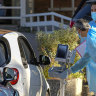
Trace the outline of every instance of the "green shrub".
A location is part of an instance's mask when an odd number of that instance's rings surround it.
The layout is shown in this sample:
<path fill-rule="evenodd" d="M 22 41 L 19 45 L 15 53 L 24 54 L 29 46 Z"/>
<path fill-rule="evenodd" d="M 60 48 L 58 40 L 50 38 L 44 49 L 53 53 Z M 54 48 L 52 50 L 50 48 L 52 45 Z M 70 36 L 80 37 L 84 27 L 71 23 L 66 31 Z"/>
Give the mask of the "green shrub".
<path fill-rule="evenodd" d="M 78 46 L 80 39 L 79 41 L 78 35 L 75 28 L 71 29 L 67 28 L 69 29 L 63 30 L 63 29 L 56 31 L 55 32 L 50 34 L 46 34 L 43 32 L 41 32 L 37 33 L 37 38 L 39 43 L 39 47 L 41 54 L 48 56 L 51 58 L 51 65 L 47 66 L 45 66 L 44 71 L 45 77 L 48 78 L 49 78 L 48 75 L 48 69 L 54 65 L 55 66 L 61 66 L 54 60 L 56 53 L 58 44 L 65 44 L 69 45 L 69 49 L 72 50 L 76 48 L 76 46 Z M 81 77 L 83 74 L 77 72 L 76 74 L 72 74 L 68 77 L 73 78 Z M 80 59 L 79 55 L 77 53 L 76 55 L 75 62 Z M 71 66 L 73 65 L 72 63 Z"/>

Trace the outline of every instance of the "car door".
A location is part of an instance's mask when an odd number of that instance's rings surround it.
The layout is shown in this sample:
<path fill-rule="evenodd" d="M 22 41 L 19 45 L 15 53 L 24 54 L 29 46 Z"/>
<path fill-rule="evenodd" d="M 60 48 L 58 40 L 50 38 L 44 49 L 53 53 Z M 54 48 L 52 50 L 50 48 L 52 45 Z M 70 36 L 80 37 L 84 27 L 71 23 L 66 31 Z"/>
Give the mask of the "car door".
<path fill-rule="evenodd" d="M 42 76 L 38 67 L 36 64 L 36 58 L 32 49 L 29 43 L 25 37 L 21 36 L 18 38 L 18 39 L 20 51 L 22 60 L 22 64 L 23 64 L 25 70 L 24 71 L 25 75 L 24 73 L 24 77 L 25 85 L 24 84 L 25 91 L 28 90 L 28 95 L 26 93 L 26 96 L 37 96 L 41 96 L 42 86 L 41 88 L 42 82 Z M 27 90 L 26 87 L 26 86 L 28 86 Z"/>

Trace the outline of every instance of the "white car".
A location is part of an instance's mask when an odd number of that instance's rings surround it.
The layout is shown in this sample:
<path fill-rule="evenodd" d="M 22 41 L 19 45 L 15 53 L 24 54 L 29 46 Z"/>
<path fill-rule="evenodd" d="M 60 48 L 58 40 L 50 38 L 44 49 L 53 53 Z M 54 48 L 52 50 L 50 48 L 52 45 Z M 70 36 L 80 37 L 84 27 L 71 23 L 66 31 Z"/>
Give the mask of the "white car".
<path fill-rule="evenodd" d="M 0 85 L 0 96 L 19 96 L 18 92 L 12 88 L 8 86 L 8 88 L 6 85 L 6 87 L 2 85 Z"/>
<path fill-rule="evenodd" d="M 12 68 L 17 72 L 17 76 L 16 80 L 11 81 L 12 87 L 18 91 L 20 96 L 49 96 L 50 92 L 49 92 L 50 90 L 49 85 L 46 80 L 43 74 L 43 72 L 41 66 L 40 66 L 41 63 L 46 65 L 50 63 L 50 61 L 46 62 L 45 63 L 40 59 L 42 59 L 42 56 L 39 57 L 41 58 L 39 58 L 41 62 L 40 63 L 40 64 L 36 61 L 36 57 L 35 56 L 32 48 L 25 36 L 22 34 L 17 32 L 13 32 L 4 30 L 0 30 L 0 67 L 7 67 Z M 45 56 L 47 59 L 49 58 Z"/>

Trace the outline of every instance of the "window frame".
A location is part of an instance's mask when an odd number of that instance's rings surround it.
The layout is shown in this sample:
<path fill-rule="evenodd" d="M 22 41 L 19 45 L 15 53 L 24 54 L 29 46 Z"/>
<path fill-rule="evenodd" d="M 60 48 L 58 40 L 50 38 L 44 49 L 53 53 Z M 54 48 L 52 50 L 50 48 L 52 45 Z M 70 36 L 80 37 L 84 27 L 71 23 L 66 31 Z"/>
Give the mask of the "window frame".
<path fill-rule="evenodd" d="M 34 53 L 33 49 L 32 48 L 28 40 L 26 39 L 26 37 L 23 36 L 20 36 L 18 37 L 18 45 L 19 45 L 19 49 L 20 49 L 20 55 L 21 55 L 21 57 L 24 57 L 24 61 L 22 60 L 22 63 L 26 62 L 27 64 L 32 64 L 33 66 L 34 64 L 37 65 L 36 62 L 37 62 L 37 60 Z M 20 43 L 21 38 L 25 43 L 31 53 L 31 54 L 34 60 L 34 62 L 31 63 L 31 62 L 29 63 L 26 57 L 26 54 L 25 54 L 24 48 L 21 48 L 24 47 Z M 22 56 L 21 50 L 22 51 L 24 56 Z M 23 64 L 25 68 L 25 65 Z M 22 59 L 22 58 L 21 58 Z"/>
<path fill-rule="evenodd" d="M 85 20 L 87 18 L 89 22 L 90 21 L 92 20 L 91 15 L 91 4 L 86 4 L 72 17 L 72 20 L 75 21 L 78 19 L 84 18 Z M 85 11 L 86 9 L 87 11 L 87 12 Z M 83 15 L 81 14 L 84 13 Z M 89 10 L 87 10 L 87 9 L 88 9 Z M 87 15 L 88 13 L 88 16 Z M 90 15 L 89 16 L 89 14 L 90 14 Z M 87 17 L 86 17 L 86 16 L 87 16 Z"/>

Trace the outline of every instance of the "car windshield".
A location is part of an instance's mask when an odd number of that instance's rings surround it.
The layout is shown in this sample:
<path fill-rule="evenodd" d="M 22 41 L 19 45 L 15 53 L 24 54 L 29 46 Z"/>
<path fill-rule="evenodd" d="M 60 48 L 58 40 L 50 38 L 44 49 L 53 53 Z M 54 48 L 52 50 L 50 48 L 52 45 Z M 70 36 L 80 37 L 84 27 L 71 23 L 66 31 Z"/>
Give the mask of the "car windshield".
<path fill-rule="evenodd" d="M 89 20 L 89 21 L 92 20 L 91 17 L 91 4 L 86 4 L 77 14 L 73 17 L 73 21 L 77 20 L 78 19 L 83 18 Z"/>
<path fill-rule="evenodd" d="M 5 65 L 6 59 L 5 52 L 5 48 L 3 44 L 4 43 L 0 43 L 0 65 L 1 67 L 4 63 Z"/>

